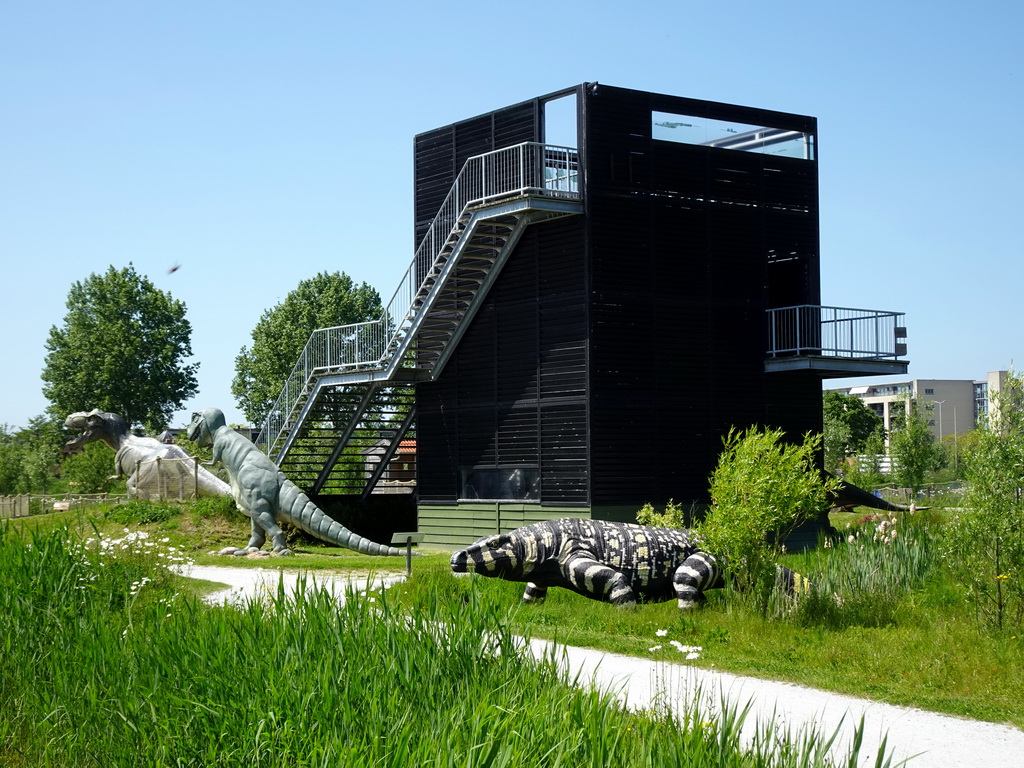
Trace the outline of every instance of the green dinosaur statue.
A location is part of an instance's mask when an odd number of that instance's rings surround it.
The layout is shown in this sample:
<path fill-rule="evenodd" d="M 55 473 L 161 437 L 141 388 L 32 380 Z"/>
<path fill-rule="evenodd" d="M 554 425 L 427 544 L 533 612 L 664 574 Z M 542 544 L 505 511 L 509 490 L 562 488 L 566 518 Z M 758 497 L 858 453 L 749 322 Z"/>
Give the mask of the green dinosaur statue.
<path fill-rule="evenodd" d="M 249 440 L 229 427 L 221 410 L 209 408 L 193 414 L 187 433 L 188 438 L 201 446 L 212 446 L 214 463 L 219 463 L 227 470 L 233 497 L 239 510 L 252 520 L 252 534 L 246 549 L 252 551 L 259 550 L 270 535 L 274 551 L 280 554 L 289 554 L 283 533 L 277 523 L 278 519 L 285 520 L 319 539 L 366 554 L 396 556 L 405 556 L 403 550 L 375 543 L 349 530 L 323 512 L 263 453 Z"/>

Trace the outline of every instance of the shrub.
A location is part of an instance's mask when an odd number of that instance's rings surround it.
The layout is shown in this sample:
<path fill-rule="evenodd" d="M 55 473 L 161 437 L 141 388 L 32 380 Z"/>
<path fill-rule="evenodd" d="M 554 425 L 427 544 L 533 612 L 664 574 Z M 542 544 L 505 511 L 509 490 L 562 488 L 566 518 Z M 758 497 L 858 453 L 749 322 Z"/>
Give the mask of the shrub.
<path fill-rule="evenodd" d="M 224 519 L 235 523 L 241 514 L 238 510 L 232 497 L 228 496 L 217 496 L 215 497 L 201 497 L 189 503 L 189 507 L 195 516 L 202 520 Z"/>
<path fill-rule="evenodd" d="M 989 421 L 978 429 L 974 444 L 965 458 L 964 474 L 968 484 L 964 506 L 947 527 L 943 550 L 952 577 L 963 586 L 981 621 L 997 629 L 1024 622 L 1024 476 L 1024 385 L 1022 376 L 1009 372 L 1000 393 L 993 397 L 993 409 Z"/>
<path fill-rule="evenodd" d="M 88 494 L 112 492 L 116 485 L 123 489 L 125 480 L 112 477 L 114 455 L 106 445 L 97 442 L 86 445 L 80 453 L 66 457 L 61 464 L 61 476 L 68 484 L 69 489 L 75 492 Z"/>
<path fill-rule="evenodd" d="M 131 500 L 126 503 L 109 508 L 104 513 L 105 518 L 123 525 L 140 525 L 164 522 L 176 516 L 180 515 L 181 511 L 179 507 L 150 501 L 138 500 Z"/>
<path fill-rule="evenodd" d="M 824 477 L 818 470 L 815 461 L 821 440 L 820 435 L 807 434 L 800 445 L 784 444 L 782 430 L 760 430 L 752 428 L 741 433 L 733 430 L 724 438 L 724 449 L 711 479 L 712 506 L 703 522 L 698 526 L 703 548 L 719 559 L 738 587 L 749 594 L 756 608 L 766 616 L 776 580 L 776 565 L 785 539 L 797 525 L 810 519 L 827 507 L 827 495 L 838 486 L 838 480 Z"/>
<path fill-rule="evenodd" d="M 693 522 L 693 510 L 684 511 L 682 506 L 670 499 L 663 512 L 658 512 L 651 503 L 645 504 L 638 512 L 636 517 L 638 524 L 670 528 L 685 528 Z"/>

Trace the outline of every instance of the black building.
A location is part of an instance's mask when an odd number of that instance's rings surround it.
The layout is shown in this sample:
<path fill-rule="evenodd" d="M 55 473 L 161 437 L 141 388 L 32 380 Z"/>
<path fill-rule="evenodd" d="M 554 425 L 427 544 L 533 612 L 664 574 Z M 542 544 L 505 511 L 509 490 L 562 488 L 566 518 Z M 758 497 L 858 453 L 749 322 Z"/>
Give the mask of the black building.
<path fill-rule="evenodd" d="M 386 323 L 408 329 L 388 375 L 365 376 L 370 390 L 416 407 L 390 409 L 389 423 L 415 424 L 419 528 L 431 543 L 452 545 L 537 520 L 572 514 L 631 521 L 644 502 L 704 502 L 723 436 L 732 427 L 779 426 L 795 437 L 822 429 L 821 378 L 905 371 L 902 315 L 825 309 L 820 306 L 816 119 L 810 117 L 587 83 L 421 134 L 415 138 L 416 243 L 434 238 L 438 243 L 420 251 L 412 269 L 419 291 L 404 322 L 392 311 Z M 335 368 L 332 387 L 358 391 L 359 372 Z"/>

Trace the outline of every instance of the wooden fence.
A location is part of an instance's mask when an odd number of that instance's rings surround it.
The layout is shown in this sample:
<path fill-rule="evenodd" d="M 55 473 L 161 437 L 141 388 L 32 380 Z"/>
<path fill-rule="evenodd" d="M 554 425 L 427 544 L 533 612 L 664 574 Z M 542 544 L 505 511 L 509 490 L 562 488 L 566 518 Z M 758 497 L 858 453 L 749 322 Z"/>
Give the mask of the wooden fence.
<path fill-rule="evenodd" d="M 127 500 L 127 496 L 123 494 L 103 494 L 30 495 L 0 496 L 0 519 L 8 519 L 25 517 L 54 511 L 75 510 L 80 510 L 92 505 L 109 502 L 120 503 Z"/>

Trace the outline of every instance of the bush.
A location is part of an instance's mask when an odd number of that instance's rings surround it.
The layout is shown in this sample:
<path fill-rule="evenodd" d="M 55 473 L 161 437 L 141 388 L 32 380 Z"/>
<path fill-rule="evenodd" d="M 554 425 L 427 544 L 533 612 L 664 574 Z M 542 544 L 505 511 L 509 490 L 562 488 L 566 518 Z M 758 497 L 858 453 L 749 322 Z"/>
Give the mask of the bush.
<path fill-rule="evenodd" d="M 824 477 L 817 469 L 816 457 L 821 441 L 820 435 L 807 434 L 800 445 L 784 445 L 782 430 L 760 430 L 752 428 L 740 433 L 732 429 L 724 440 L 724 448 L 711 480 L 712 505 L 705 519 L 698 527 L 703 549 L 715 555 L 740 589 L 749 594 L 756 608 L 766 616 L 776 580 L 776 565 L 786 538 L 797 525 L 811 519 L 827 506 L 827 495 L 838 486 L 838 479 Z"/>
<path fill-rule="evenodd" d="M 109 508 L 104 513 L 104 518 L 125 525 L 140 525 L 165 522 L 170 519 L 181 514 L 180 507 L 161 503 L 141 500 L 131 500 L 126 503 Z"/>
<path fill-rule="evenodd" d="M 1021 408 L 1024 397 L 1024 379 L 1012 372 L 1007 376 L 1000 394 L 996 398 L 991 419 L 978 430 L 975 442 L 965 459 L 964 473 L 968 484 L 964 506 L 947 527 L 943 552 L 952 577 L 963 586 L 981 621 L 997 629 L 1024 623 L 1024 474 L 1024 413 Z"/>
<path fill-rule="evenodd" d="M 189 507 L 194 515 L 199 519 L 206 520 L 224 519 L 235 523 L 241 514 L 237 509 L 234 499 L 229 496 L 218 496 L 216 497 L 201 497 L 189 503 Z"/>
<path fill-rule="evenodd" d="M 61 466 L 61 476 L 68 484 L 69 491 L 87 494 L 113 492 L 116 483 L 123 489 L 125 480 L 113 478 L 114 466 L 114 455 L 107 446 L 99 442 L 95 442 L 86 445 L 80 453 L 66 457 Z"/>
<path fill-rule="evenodd" d="M 638 512 L 636 518 L 639 524 L 652 526 L 681 529 L 692 525 L 694 517 L 693 508 L 685 512 L 682 506 L 676 504 L 673 499 L 669 501 L 663 512 L 658 512 L 651 503 L 645 504 Z"/>

